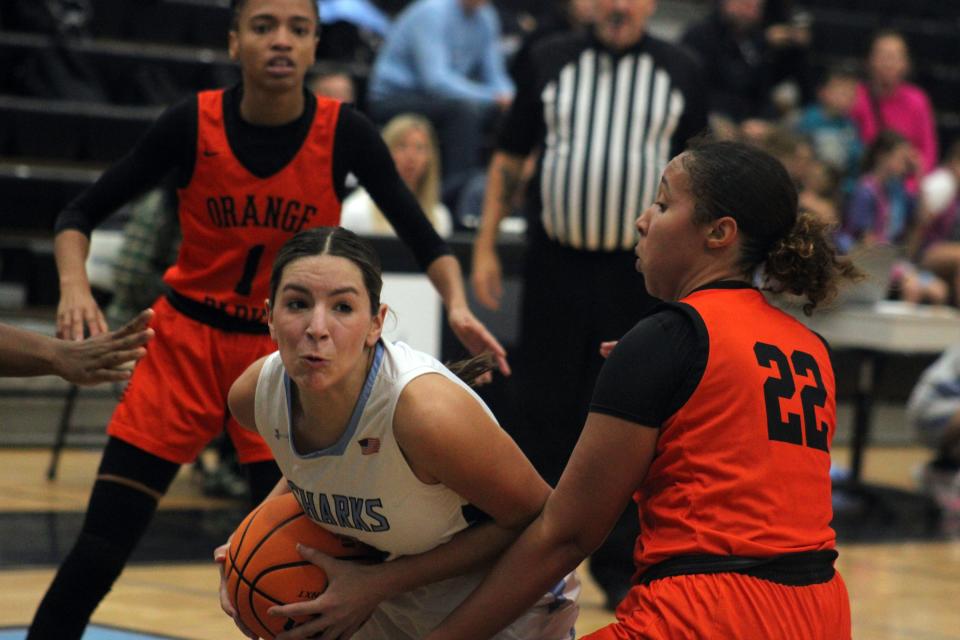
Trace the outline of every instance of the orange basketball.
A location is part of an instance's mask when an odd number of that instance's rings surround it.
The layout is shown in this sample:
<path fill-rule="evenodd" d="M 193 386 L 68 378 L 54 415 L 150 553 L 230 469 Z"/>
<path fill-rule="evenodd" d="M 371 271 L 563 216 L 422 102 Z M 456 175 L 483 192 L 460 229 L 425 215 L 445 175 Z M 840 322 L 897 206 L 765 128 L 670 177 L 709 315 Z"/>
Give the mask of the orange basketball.
<path fill-rule="evenodd" d="M 288 493 L 265 501 L 244 519 L 233 534 L 226 558 L 224 569 L 229 597 L 241 621 L 252 631 L 264 639 L 271 640 L 278 634 L 308 620 L 308 617 L 284 618 L 267 615 L 267 610 L 273 606 L 315 599 L 327 587 L 327 579 L 322 569 L 303 559 L 296 549 L 296 543 L 302 543 L 335 557 L 373 560 L 381 555 L 377 550 L 354 540 L 340 537 L 316 524 L 307 517 L 292 494 Z"/>

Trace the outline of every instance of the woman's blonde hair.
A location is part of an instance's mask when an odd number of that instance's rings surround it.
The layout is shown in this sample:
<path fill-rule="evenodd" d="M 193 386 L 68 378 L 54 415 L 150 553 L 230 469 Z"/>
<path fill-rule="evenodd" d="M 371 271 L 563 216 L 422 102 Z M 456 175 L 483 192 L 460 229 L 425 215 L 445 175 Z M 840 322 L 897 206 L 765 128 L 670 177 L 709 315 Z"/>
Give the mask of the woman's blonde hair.
<path fill-rule="evenodd" d="M 418 185 L 414 187 L 413 192 L 415 197 L 431 224 L 436 228 L 437 224 L 436 207 L 440 199 L 440 165 L 439 150 L 435 131 L 429 120 L 417 114 L 405 113 L 394 117 L 384 127 L 381 134 L 387 147 L 392 151 L 411 130 L 419 129 L 425 133 L 429 141 L 430 157 L 425 172 Z M 391 228 L 381 210 L 374 203 L 374 215 L 373 228 L 378 231 L 389 231 Z"/>

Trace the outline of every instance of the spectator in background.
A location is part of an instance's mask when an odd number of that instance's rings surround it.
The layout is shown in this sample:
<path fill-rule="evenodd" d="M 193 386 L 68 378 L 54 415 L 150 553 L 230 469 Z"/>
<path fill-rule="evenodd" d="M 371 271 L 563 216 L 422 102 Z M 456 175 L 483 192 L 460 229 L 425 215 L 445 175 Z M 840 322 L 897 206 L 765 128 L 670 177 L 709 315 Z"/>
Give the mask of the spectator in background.
<path fill-rule="evenodd" d="M 428 120 L 415 114 L 402 114 L 391 119 L 382 132 L 383 138 L 393 158 L 400 176 L 415 197 L 440 237 L 449 237 L 453 230 L 450 212 L 440 200 L 440 160 L 434 131 Z M 340 225 L 362 235 L 394 235 L 393 229 L 380 210 L 365 190 L 360 188 L 344 200 Z"/>
<path fill-rule="evenodd" d="M 867 64 L 868 80 L 859 84 L 851 116 L 859 128 L 862 139 L 866 145 L 872 143 L 883 130 L 888 129 L 898 132 L 911 144 L 918 154 L 920 176 L 933 169 L 938 159 L 938 145 L 934 115 L 930 100 L 922 89 L 906 81 L 911 67 L 907 42 L 899 32 L 883 29 L 872 38 Z M 917 182 L 912 176 L 908 183 L 908 188 L 915 193 Z"/>
<path fill-rule="evenodd" d="M 796 130 L 810 139 L 817 159 L 827 164 L 840 174 L 847 192 L 851 189 L 858 174 L 863 152 L 863 144 L 857 127 L 851 116 L 857 89 L 857 77 L 851 70 L 838 67 L 828 70 L 817 92 L 817 102 L 804 108 L 796 125 Z"/>
<path fill-rule="evenodd" d="M 813 214 L 821 221 L 835 228 L 839 225 L 840 217 L 838 211 L 839 199 L 836 172 L 816 158 L 811 144 L 804 136 L 784 127 L 771 126 L 763 129 L 761 134 L 754 136 L 744 134 L 744 139 L 767 152 L 783 164 L 798 190 L 800 207 Z"/>
<path fill-rule="evenodd" d="M 923 178 L 920 184 L 920 223 L 923 228 L 919 260 L 920 266 L 937 274 L 951 285 L 951 295 L 953 304 L 960 304 L 960 139 L 951 145 L 941 166 Z"/>
<path fill-rule="evenodd" d="M 486 308 L 498 309 L 502 292 L 502 271 L 496 246 L 499 229 L 522 183 L 524 166 L 534 149 L 543 149 L 527 195 L 527 227 L 523 290 L 516 385 L 518 413 L 511 434 L 548 482 L 555 484 L 579 436 L 602 359 L 599 352 L 600 342 L 619 339 L 639 317 L 656 304 L 634 272 L 635 219 L 656 197 L 656 177 L 687 140 L 707 127 L 706 100 L 697 62 L 682 49 L 645 33 L 656 6 L 655 0 L 596 0 L 592 33 L 571 33 L 547 39 L 535 46 L 517 84 L 518 95 L 507 116 L 490 167 L 482 217 L 474 245 L 471 280 L 477 300 Z M 628 509 L 605 543 L 591 558 L 590 569 L 612 609 L 630 586 L 630 554 L 636 535 L 636 517 Z M 564 380 L 564 393 L 557 393 L 556 380 Z"/>
<path fill-rule="evenodd" d="M 323 60 L 334 60 L 368 65 L 372 63 L 389 30 L 391 23 L 391 17 L 370 0 L 318 0 L 317 4 L 320 17 L 322 34 L 317 51 L 317 58 Z"/>
<path fill-rule="evenodd" d="M 923 374 L 911 393 L 907 406 L 907 416 L 910 423 L 916 428 L 923 443 L 935 451 L 935 457 L 924 466 L 921 476 L 922 489 L 942 508 L 947 516 L 960 517 L 960 345 L 955 345 L 943 353 Z"/>
<path fill-rule="evenodd" d="M 554 4 L 543 14 L 536 18 L 536 27 L 525 36 L 510 64 L 510 75 L 516 81 L 520 69 L 527 59 L 534 45 L 545 38 L 556 34 L 568 31 L 581 31 L 589 28 L 593 21 L 594 5 L 594 0 L 560 0 Z"/>
<path fill-rule="evenodd" d="M 772 119 L 778 115 L 771 94 L 775 85 L 788 77 L 800 75 L 807 58 L 803 54 L 810 41 L 809 27 L 802 24 L 779 24 L 764 26 L 764 0 L 717 0 L 715 10 L 704 19 L 690 26 L 682 37 L 681 42 L 698 56 L 702 64 L 709 94 L 709 105 L 712 125 L 723 137 L 728 137 L 731 126 L 749 119 Z M 787 56 L 793 61 L 788 64 Z"/>
<path fill-rule="evenodd" d="M 328 70 L 317 73 L 308 83 L 308 87 L 315 95 L 330 97 L 345 103 L 356 104 L 356 87 L 352 77 L 348 72 L 337 70 Z"/>
<path fill-rule="evenodd" d="M 916 232 L 916 212 L 915 199 L 906 188 L 906 180 L 917 172 L 916 154 L 906 139 L 893 131 L 887 130 L 881 132 L 868 148 L 864 162 L 864 173 L 858 181 L 848 203 L 843 228 L 838 241 L 839 249 L 849 251 L 855 243 L 867 248 L 877 245 L 889 245 L 902 248 L 904 256 L 912 256 Z M 923 271 L 907 260 L 896 261 L 891 272 L 890 287 L 902 299 L 909 302 L 926 302 L 940 304 L 946 301 L 948 291 L 944 282 L 928 271 Z"/>
<path fill-rule="evenodd" d="M 496 11 L 486 0 L 416 0 L 398 16 L 378 56 L 371 74 L 368 90 L 369 111 L 376 121 L 385 122 L 399 113 L 414 112 L 426 116 L 438 130 L 445 173 L 443 187 L 444 201 L 452 202 L 460 188 L 482 164 L 481 153 L 485 134 L 498 113 L 509 106 L 513 93 L 513 84 L 507 74 L 503 57 L 499 51 L 500 26 Z"/>

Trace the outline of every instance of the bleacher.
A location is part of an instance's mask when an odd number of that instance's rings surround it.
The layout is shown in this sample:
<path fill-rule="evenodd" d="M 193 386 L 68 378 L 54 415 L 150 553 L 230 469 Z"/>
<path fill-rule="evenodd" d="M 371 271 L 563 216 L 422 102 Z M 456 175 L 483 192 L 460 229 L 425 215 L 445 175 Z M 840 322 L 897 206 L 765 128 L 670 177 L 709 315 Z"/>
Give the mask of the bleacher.
<path fill-rule="evenodd" d="M 50 2 L 5 2 L 0 11 L 0 192 L 3 196 L 0 212 L 0 281 L 25 288 L 27 305 L 46 307 L 56 303 L 56 281 L 49 241 L 57 212 L 95 179 L 104 168 L 125 154 L 165 106 L 198 90 L 231 85 L 239 79 L 239 71 L 226 52 L 226 35 L 230 18 L 229 2 L 216 0 L 90 0 L 89 11 L 81 16 L 57 15 Z"/>
<path fill-rule="evenodd" d="M 799 4 L 811 13 L 813 19 L 811 56 L 814 66 L 824 67 L 843 62 L 862 65 L 871 35 L 881 28 L 891 28 L 903 33 L 909 45 L 913 62 L 912 81 L 926 91 L 930 97 L 937 115 L 938 131 L 942 149 L 951 140 L 960 139 L 960 37 L 960 14 L 955 3 L 941 0 L 916 0 L 909 2 L 894 0 L 802 0 Z"/>
<path fill-rule="evenodd" d="M 229 0 L 89 0 L 90 12 L 85 23 L 52 14 L 48 7 L 57 3 L 11 0 L 0 6 L 0 191 L 4 196 L 0 210 L 0 233 L 8 237 L 0 246 L 0 262 L 21 235 L 49 237 L 53 220 L 60 208 L 109 164 L 123 155 L 164 106 L 196 90 L 229 85 L 238 80 L 238 70 L 226 54 L 226 33 L 230 19 Z M 812 62 L 819 67 L 840 61 L 862 62 L 870 35 L 880 27 L 894 27 L 906 33 L 915 59 L 914 80 L 929 92 L 937 112 L 942 146 L 960 135 L 960 17 L 950 1 L 926 0 L 904 3 L 897 0 L 804 0 L 798 4 L 813 16 Z M 660 13 L 672 13 L 672 2 L 663 0 Z M 673 3 L 687 12 L 694 4 L 687 0 Z M 0 280 L 10 281 L 10 267 L 0 270 Z M 362 77 L 367 70 L 357 68 L 354 77 Z"/>

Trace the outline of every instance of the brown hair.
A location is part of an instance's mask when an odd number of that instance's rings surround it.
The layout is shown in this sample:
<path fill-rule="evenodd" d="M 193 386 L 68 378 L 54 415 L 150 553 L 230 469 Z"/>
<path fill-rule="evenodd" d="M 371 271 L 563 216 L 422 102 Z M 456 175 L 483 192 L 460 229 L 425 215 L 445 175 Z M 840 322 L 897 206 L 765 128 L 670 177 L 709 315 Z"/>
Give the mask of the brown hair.
<path fill-rule="evenodd" d="M 819 305 L 833 299 L 838 291 L 838 283 L 840 279 L 856 280 L 860 273 L 848 258 L 839 256 L 831 239 L 829 226 L 808 213 L 798 212 L 798 194 L 794 184 L 782 163 L 758 148 L 740 142 L 697 140 L 683 156 L 683 165 L 690 178 L 691 191 L 696 200 L 695 219 L 702 223 L 725 216 L 733 217 L 742 236 L 739 265 L 748 277 L 761 270 L 765 288 L 776 293 L 787 292 L 806 297 L 804 311 L 808 316 Z"/>
<path fill-rule="evenodd" d="M 382 270 L 380 258 L 371 244 L 351 231 L 341 227 L 319 227 L 300 232 L 289 239 L 280 249 L 273 263 L 270 280 L 269 300 L 272 307 L 285 267 L 299 259 L 312 256 L 329 255 L 348 259 L 360 269 L 370 302 L 371 313 L 376 315 L 380 306 L 380 295 L 382 288 Z"/>

